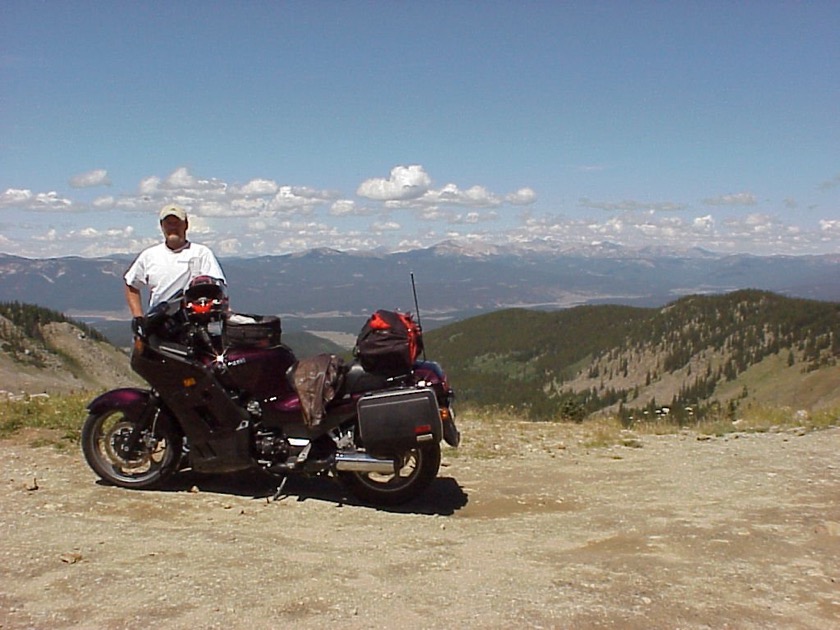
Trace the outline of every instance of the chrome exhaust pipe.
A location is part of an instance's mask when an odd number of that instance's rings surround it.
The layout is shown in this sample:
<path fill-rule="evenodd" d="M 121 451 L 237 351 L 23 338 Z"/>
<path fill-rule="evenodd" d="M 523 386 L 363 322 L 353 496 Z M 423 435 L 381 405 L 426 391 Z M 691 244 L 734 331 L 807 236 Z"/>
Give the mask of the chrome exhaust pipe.
<path fill-rule="evenodd" d="M 384 459 L 372 457 L 366 453 L 358 451 L 338 451 L 335 456 L 335 464 L 336 470 L 341 471 L 376 473 L 380 473 L 385 474 L 394 473 L 395 467 L 395 461 L 391 459 Z"/>

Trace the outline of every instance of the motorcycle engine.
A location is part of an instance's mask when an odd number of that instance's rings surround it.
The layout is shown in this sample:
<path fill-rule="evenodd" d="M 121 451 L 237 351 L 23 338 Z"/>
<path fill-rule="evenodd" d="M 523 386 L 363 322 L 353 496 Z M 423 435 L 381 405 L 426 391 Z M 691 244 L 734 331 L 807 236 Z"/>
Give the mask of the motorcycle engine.
<path fill-rule="evenodd" d="M 272 431 L 262 430 L 257 430 L 255 437 L 255 445 L 257 454 L 257 458 L 261 464 L 268 466 L 286 462 L 292 455 L 292 448 L 285 437 Z"/>

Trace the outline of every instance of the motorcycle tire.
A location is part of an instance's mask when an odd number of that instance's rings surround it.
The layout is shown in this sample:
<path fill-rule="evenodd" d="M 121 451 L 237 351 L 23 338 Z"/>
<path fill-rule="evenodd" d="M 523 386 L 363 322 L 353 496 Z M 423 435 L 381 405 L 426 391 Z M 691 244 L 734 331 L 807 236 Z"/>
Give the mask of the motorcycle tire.
<path fill-rule="evenodd" d="M 156 422 L 154 433 L 146 430 L 136 441 L 134 433 L 138 430 L 136 420 L 121 409 L 110 409 L 98 414 L 90 414 L 83 426 L 81 437 L 82 449 L 87 463 L 104 481 L 123 488 L 146 489 L 157 487 L 178 469 L 182 448 L 182 438 L 163 417 Z M 131 441 L 135 441 L 135 447 L 129 448 Z"/>
<path fill-rule="evenodd" d="M 340 479 L 354 496 L 367 503 L 383 506 L 395 506 L 409 501 L 420 495 L 436 477 L 440 469 L 441 457 L 440 443 L 421 446 L 404 453 L 393 474 L 372 473 L 344 471 L 339 473 Z"/>

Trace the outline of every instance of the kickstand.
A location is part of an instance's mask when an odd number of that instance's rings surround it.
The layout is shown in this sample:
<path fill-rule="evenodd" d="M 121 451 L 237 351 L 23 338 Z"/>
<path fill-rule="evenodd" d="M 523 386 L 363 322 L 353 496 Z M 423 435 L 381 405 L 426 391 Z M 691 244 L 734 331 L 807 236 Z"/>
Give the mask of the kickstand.
<path fill-rule="evenodd" d="M 288 477 L 283 477 L 283 478 L 273 496 L 271 501 L 277 501 L 281 499 L 283 492 L 285 486 L 288 480 Z"/>

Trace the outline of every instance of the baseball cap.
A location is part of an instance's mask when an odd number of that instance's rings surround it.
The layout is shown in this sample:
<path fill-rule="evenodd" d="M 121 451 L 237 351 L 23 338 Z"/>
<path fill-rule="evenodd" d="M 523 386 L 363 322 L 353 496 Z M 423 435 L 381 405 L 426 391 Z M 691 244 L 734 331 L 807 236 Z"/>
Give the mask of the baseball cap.
<path fill-rule="evenodd" d="M 167 217 L 171 215 L 176 217 L 182 221 L 186 221 L 187 217 L 186 211 L 178 205 L 170 204 L 163 207 L 160 212 L 159 219 L 161 222 Z"/>

